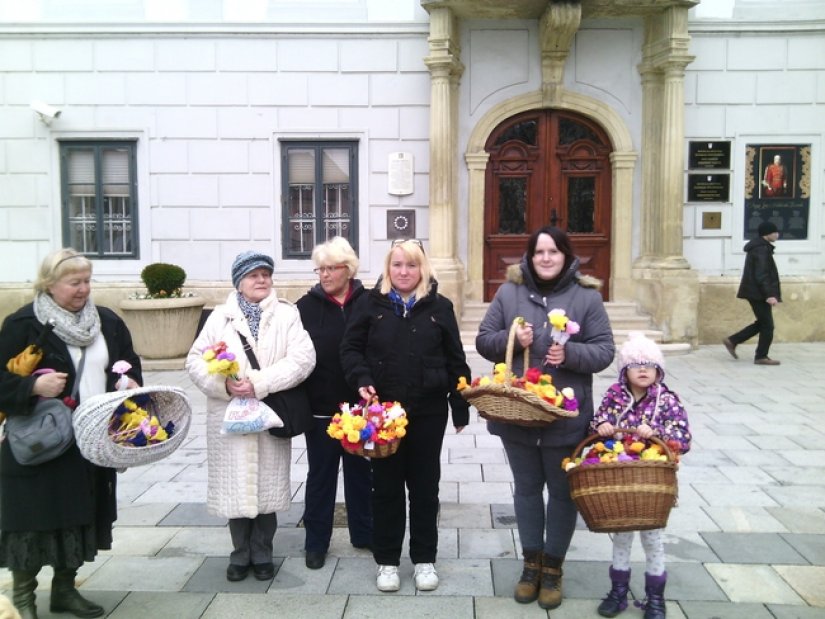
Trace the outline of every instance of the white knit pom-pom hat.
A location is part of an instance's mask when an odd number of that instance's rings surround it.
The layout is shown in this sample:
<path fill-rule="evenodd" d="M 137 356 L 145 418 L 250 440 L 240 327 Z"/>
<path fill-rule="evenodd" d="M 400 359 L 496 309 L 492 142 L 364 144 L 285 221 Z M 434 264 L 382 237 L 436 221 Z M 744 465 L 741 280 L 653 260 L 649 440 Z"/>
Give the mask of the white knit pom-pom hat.
<path fill-rule="evenodd" d="M 657 344 L 652 340 L 648 338 L 641 332 L 632 332 L 628 334 L 628 339 L 620 348 L 617 361 L 620 373 L 628 367 L 631 363 L 652 363 L 662 370 L 666 369 L 665 366 L 664 356 Z"/>

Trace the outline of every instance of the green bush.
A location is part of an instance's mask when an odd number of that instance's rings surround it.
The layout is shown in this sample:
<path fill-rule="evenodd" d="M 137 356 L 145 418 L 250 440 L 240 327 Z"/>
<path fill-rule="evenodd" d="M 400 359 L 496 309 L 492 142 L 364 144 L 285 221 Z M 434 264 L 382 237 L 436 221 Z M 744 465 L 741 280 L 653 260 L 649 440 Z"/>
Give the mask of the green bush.
<path fill-rule="evenodd" d="M 186 279 L 186 273 L 181 267 L 176 265 L 163 263 L 153 263 L 146 266 L 141 273 L 141 278 L 148 291 L 149 298 L 163 298 L 180 297 L 182 292 L 182 287 Z"/>

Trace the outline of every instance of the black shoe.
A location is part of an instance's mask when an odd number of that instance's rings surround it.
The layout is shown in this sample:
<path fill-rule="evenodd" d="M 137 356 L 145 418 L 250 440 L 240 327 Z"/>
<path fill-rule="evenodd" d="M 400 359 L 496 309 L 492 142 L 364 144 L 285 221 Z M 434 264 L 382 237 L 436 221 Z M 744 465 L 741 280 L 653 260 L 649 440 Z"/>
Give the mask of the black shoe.
<path fill-rule="evenodd" d="M 94 618 L 104 615 L 104 609 L 99 605 L 81 596 L 77 589 L 73 588 L 64 590 L 53 590 L 51 595 L 50 606 L 51 613 L 59 613 L 68 612 L 82 618 Z"/>
<path fill-rule="evenodd" d="M 254 576 L 257 580 L 271 580 L 274 576 L 274 564 L 271 562 L 267 563 L 255 564 L 252 565 Z"/>
<path fill-rule="evenodd" d="M 322 568 L 325 564 L 326 552 L 307 551 L 305 557 L 305 563 L 307 568 L 312 569 L 318 569 Z"/>
<path fill-rule="evenodd" d="M 229 564 L 226 573 L 227 580 L 231 582 L 236 582 L 241 581 L 247 578 L 250 569 L 248 565 L 244 566 L 233 564 Z"/>
<path fill-rule="evenodd" d="M 734 359 L 738 359 L 738 356 L 736 352 L 736 345 L 729 338 L 725 338 L 722 342 L 724 346 L 728 352 Z"/>

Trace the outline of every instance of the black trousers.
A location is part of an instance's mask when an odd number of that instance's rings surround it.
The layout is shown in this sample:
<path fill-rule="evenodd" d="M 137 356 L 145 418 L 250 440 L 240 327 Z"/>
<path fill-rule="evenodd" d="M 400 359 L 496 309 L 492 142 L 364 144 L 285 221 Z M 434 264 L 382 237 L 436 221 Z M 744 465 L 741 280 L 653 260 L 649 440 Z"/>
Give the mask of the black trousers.
<path fill-rule="evenodd" d="M 447 419 L 447 415 L 412 416 L 407 427 L 407 434 L 401 441 L 398 451 L 390 457 L 372 460 L 373 482 L 372 500 L 374 519 L 373 556 L 378 565 L 399 565 L 405 532 L 407 492 L 409 499 L 410 557 L 413 563 L 433 563 L 436 559 L 438 544 L 438 530 L 437 525 L 439 506 L 440 456 Z"/>
<path fill-rule="evenodd" d="M 742 343 L 756 335 L 759 336 L 755 353 L 755 359 L 760 359 L 768 357 L 769 349 L 772 343 L 774 332 L 774 323 L 772 315 L 772 306 L 765 301 L 748 299 L 756 320 L 752 323 L 730 337 L 730 341 L 735 345 Z"/>
<path fill-rule="evenodd" d="M 229 519 L 229 528 L 234 549 L 230 555 L 230 564 L 245 566 L 252 564 L 264 564 L 272 562 L 273 542 L 277 527 L 277 514 L 273 512 L 269 514 L 260 514 L 254 518 L 239 518 Z"/>
<path fill-rule="evenodd" d="M 372 483 L 371 467 L 367 459 L 346 452 L 337 441 L 326 435 L 328 420 L 318 419 L 312 428 L 305 433 L 309 468 L 305 489 L 305 510 L 303 516 L 305 531 L 305 551 L 327 553 L 332 534 L 339 465 L 343 462 L 344 492 L 350 541 L 354 546 L 363 547 L 372 545 L 373 528 L 372 508 L 370 495 Z"/>

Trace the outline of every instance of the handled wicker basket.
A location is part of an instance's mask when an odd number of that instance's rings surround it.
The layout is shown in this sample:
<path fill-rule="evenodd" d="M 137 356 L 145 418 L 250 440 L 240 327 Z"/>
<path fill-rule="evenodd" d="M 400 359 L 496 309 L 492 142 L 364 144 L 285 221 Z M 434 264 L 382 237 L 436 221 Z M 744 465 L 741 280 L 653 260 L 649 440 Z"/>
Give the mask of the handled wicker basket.
<path fill-rule="evenodd" d="M 147 386 L 121 391 L 108 392 L 84 400 L 73 414 L 73 423 L 76 441 L 81 452 L 86 459 L 101 466 L 115 468 L 124 468 L 149 464 L 165 457 L 177 449 L 186 437 L 191 423 L 191 408 L 188 398 L 182 389 L 170 386 Z M 122 445 L 112 440 L 108 431 L 114 413 L 124 400 L 140 394 L 149 394 L 151 402 L 146 409 L 157 416 L 163 426 L 172 421 L 175 427 L 174 433 L 162 442 L 141 446 Z"/>
<path fill-rule="evenodd" d="M 390 443 L 376 444 L 371 448 L 365 448 L 362 444 L 353 450 L 345 447 L 346 451 L 355 455 L 377 459 L 389 457 L 397 452 L 401 438 Z"/>
<path fill-rule="evenodd" d="M 567 472 L 571 495 L 589 530 L 596 532 L 613 532 L 647 530 L 665 527 L 672 507 L 676 504 L 678 493 L 676 474 L 678 467 L 675 455 L 663 441 L 656 437 L 650 437 L 651 441 L 661 447 L 667 457 L 667 461 L 639 461 L 603 463 L 574 467 Z M 583 440 L 574 450 L 572 458 L 577 458 L 586 446 L 604 438 L 595 433 Z M 622 433 L 632 433 L 636 428 L 621 429 Z"/>
<path fill-rule="evenodd" d="M 545 426 L 560 418 L 570 418 L 578 416 L 578 410 L 571 411 L 553 405 L 532 392 L 512 386 L 513 375 L 512 370 L 512 363 L 518 319 L 515 319 L 509 331 L 505 357 L 506 371 L 504 383 L 492 383 L 482 386 L 464 388 L 461 392 L 462 396 L 477 409 L 481 417 L 490 420 L 531 427 L 540 427 Z M 525 372 L 529 366 L 529 348 L 524 348 L 523 368 Z"/>

